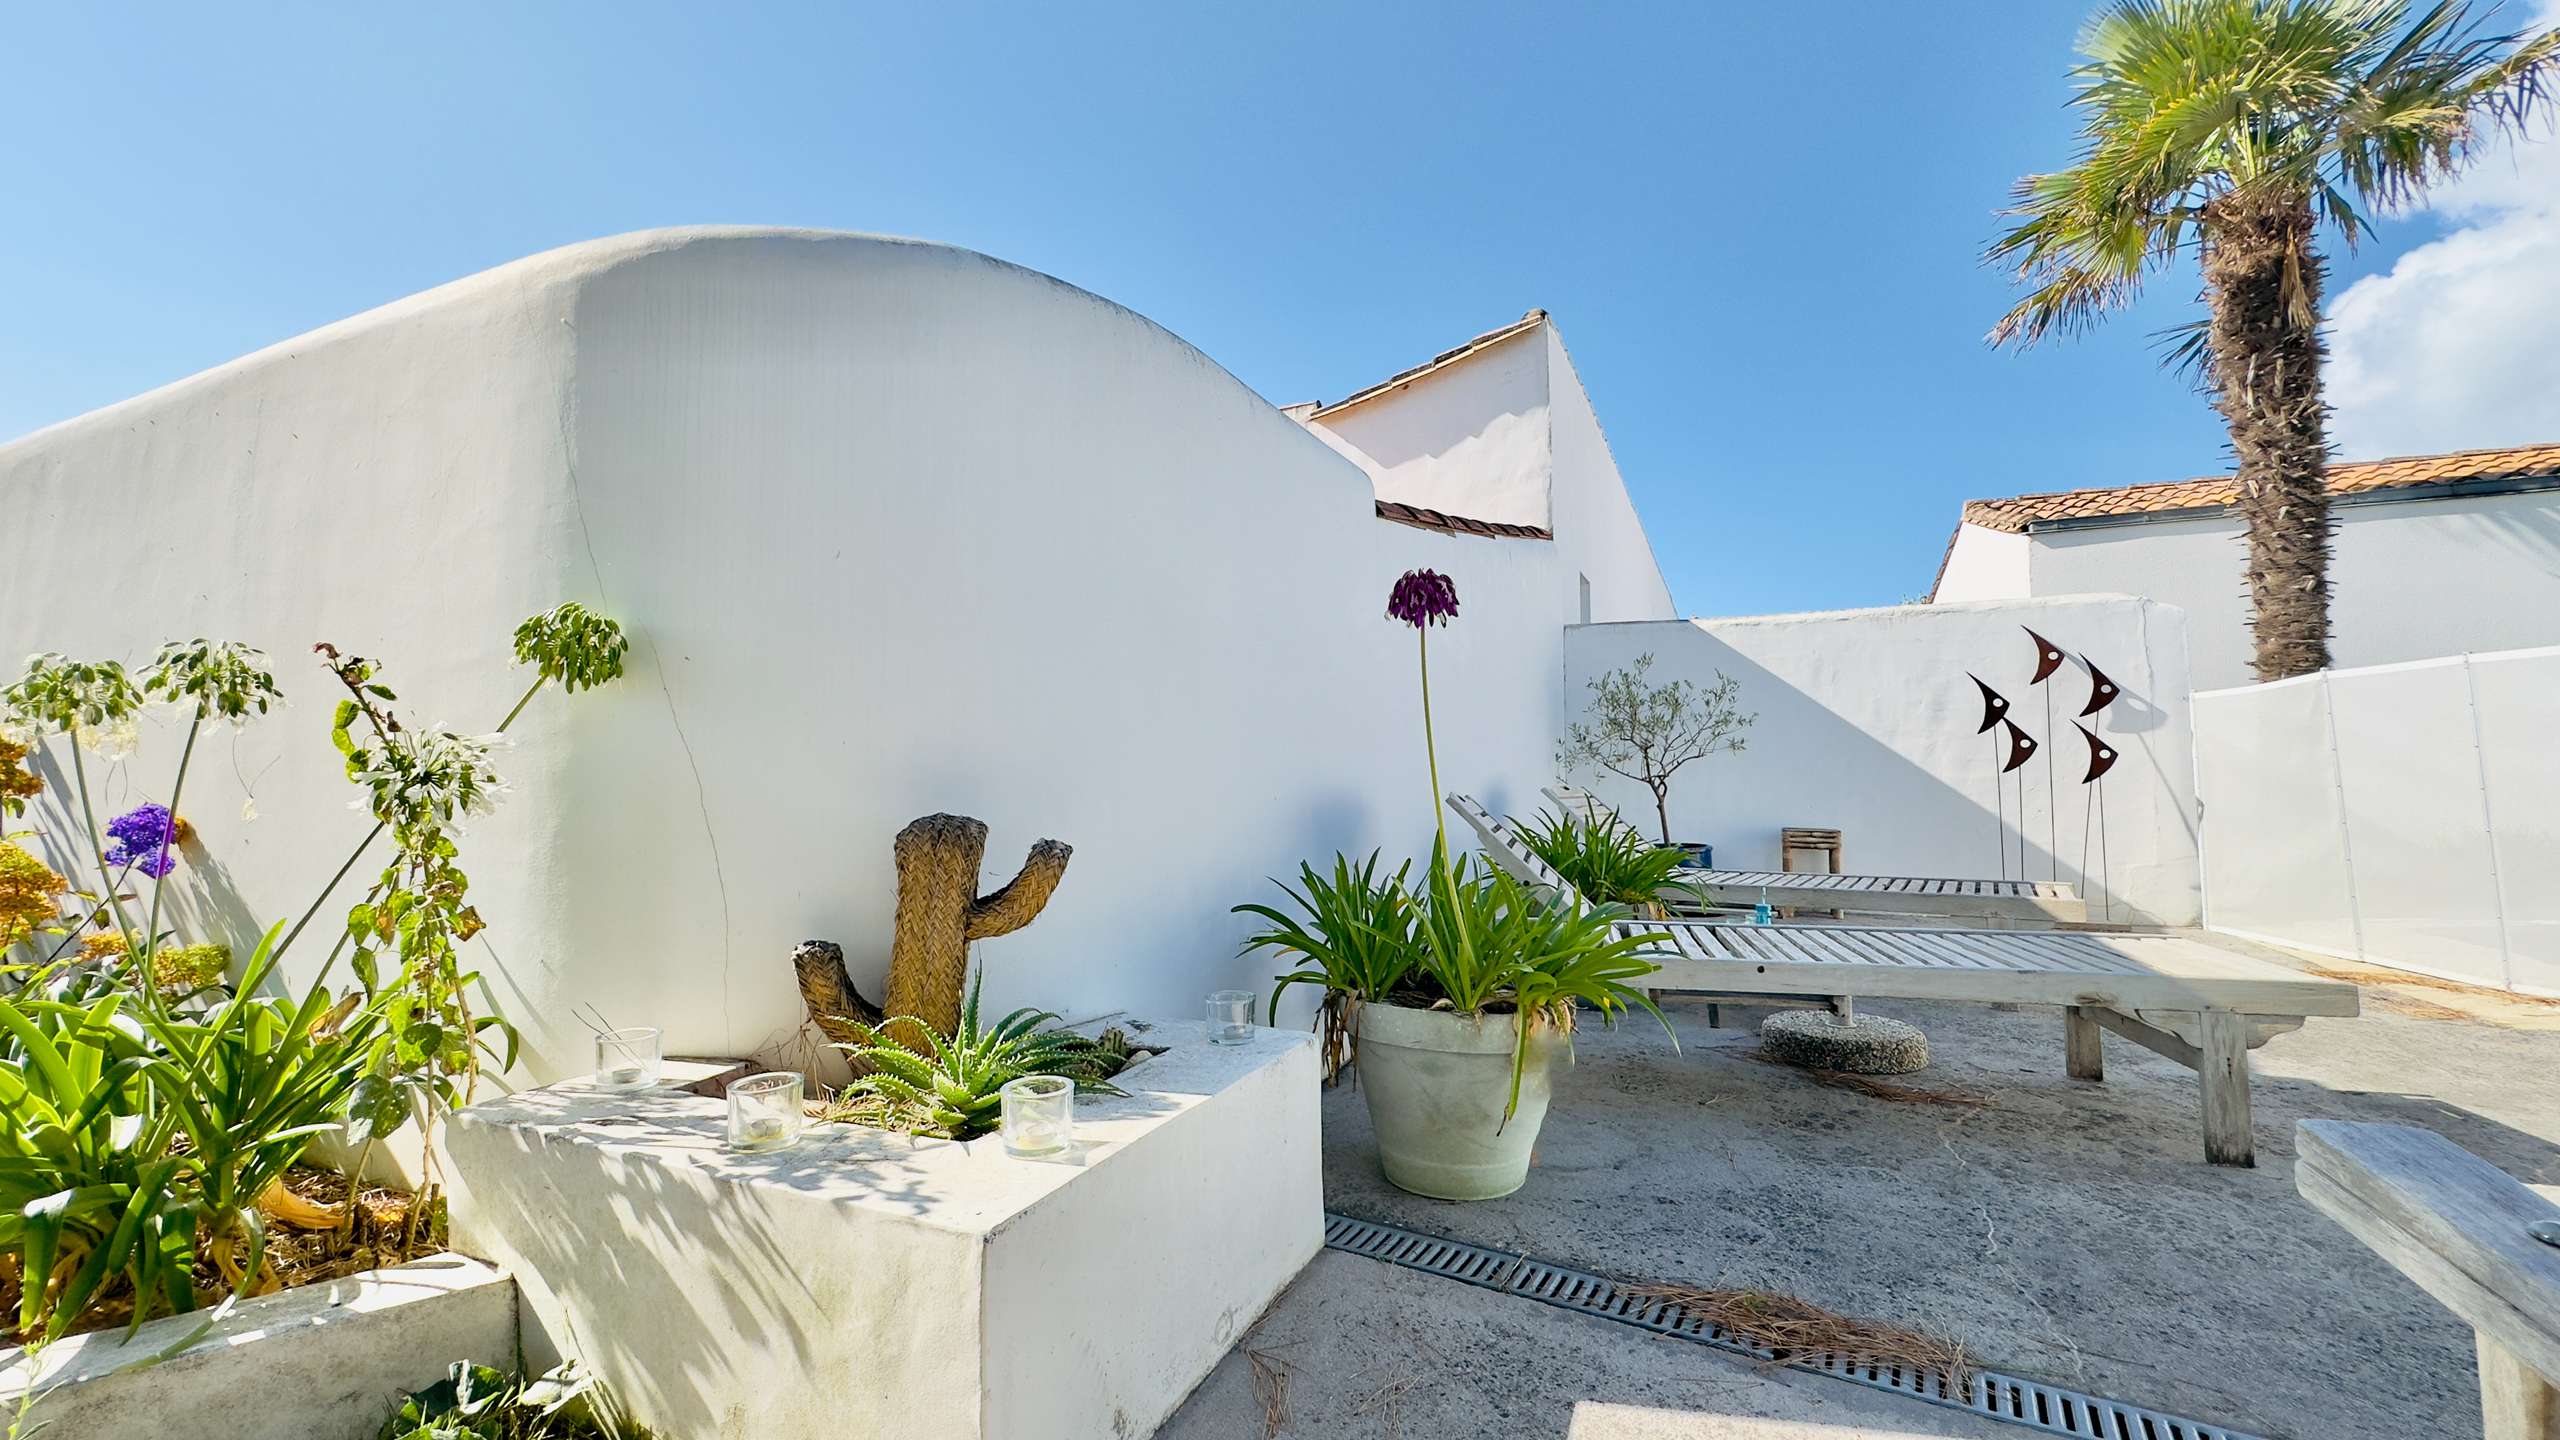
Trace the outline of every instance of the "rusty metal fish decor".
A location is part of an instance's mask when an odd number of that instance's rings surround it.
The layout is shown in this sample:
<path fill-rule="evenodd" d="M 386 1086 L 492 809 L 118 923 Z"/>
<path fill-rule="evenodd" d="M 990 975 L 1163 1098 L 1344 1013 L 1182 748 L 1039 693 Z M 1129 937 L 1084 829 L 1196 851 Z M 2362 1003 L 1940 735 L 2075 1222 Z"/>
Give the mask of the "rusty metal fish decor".
<path fill-rule="evenodd" d="M 2083 655 L 2083 663 L 2087 666 L 2092 684 L 2092 691 L 2089 699 L 2079 713 L 2084 718 L 2098 713 L 2119 696 L 2119 687 Z"/>
<path fill-rule="evenodd" d="M 1982 720 L 1977 727 L 1977 734 L 1989 732 L 2006 717 L 2010 702 L 1977 676 L 1968 673 L 1968 678 L 1972 679 L 1981 694 L 1984 708 Z"/>
<path fill-rule="evenodd" d="M 2089 743 L 2089 761 L 2087 771 L 2081 783 L 2085 785 L 2094 784 L 2112 768 L 2120 757 L 2119 750 L 2085 726 L 2074 725 Z"/>
<path fill-rule="evenodd" d="M 2003 774 L 2015 771 L 2024 765 L 2038 748 L 2038 741 L 2013 722 L 2005 722 L 2009 744 L 2008 759 L 2002 767 Z"/>
<path fill-rule="evenodd" d="M 2035 643 L 2038 652 L 2037 667 L 2031 679 L 2031 684 L 2042 684 L 2063 664 L 2064 653 L 2060 647 L 2031 628 L 2022 626 L 2026 633 Z"/>

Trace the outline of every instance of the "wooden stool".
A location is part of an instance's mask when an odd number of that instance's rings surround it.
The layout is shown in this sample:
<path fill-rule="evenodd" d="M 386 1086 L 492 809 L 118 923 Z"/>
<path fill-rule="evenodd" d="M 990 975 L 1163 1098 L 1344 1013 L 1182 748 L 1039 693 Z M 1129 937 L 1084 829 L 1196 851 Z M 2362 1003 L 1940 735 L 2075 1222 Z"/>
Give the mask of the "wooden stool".
<path fill-rule="evenodd" d="M 1781 859 L 1782 873 L 1793 873 L 1793 857 L 1797 850 L 1820 851 L 1827 855 L 1828 873 L 1838 874 L 1843 872 L 1842 847 L 1842 832 L 1837 829 L 1806 827 L 1781 827 Z M 1834 919 L 1845 919 L 1845 912 L 1835 908 L 1831 913 Z M 1793 911 L 1791 907 L 1785 914 L 1792 919 Z"/>
<path fill-rule="evenodd" d="M 1781 857 L 1782 873 L 1793 873 L 1793 854 L 1799 850 L 1823 851 L 1828 855 L 1828 873 L 1838 874 L 1844 871 L 1842 852 L 1842 832 L 1837 829 L 1802 827 L 1783 827 L 1781 833 Z"/>

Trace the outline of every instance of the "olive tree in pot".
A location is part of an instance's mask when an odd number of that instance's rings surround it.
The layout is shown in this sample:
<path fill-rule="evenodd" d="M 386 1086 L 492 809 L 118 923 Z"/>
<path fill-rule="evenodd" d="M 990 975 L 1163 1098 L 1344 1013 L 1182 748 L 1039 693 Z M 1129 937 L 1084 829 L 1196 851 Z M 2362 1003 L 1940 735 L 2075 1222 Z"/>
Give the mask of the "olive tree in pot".
<path fill-rule="evenodd" d="M 1709 846 L 1703 841 L 1673 841 L 1668 821 L 1667 796 L 1673 776 L 1687 764 L 1720 752 L 1739 752 L 1747 748 L 1744 734 L 1758 718 L 1737 708 L 1738 682 L 1718 671 L 1713 686 L 1701 687 L 1683 678 L 1655 686 L 1647 678 L 1655 657 L 1646 653 L 1627 666 L 1590 681 L 1589 721 L 1571 722 L 1556 754 L 1559 773 L 1611 773 L 1643 785 L 1654 801 L 1661 846 L 1687 851 L 1695 864 L 1708 864 Z"/>
<path fill-rule="evenodd" d="M 1661 1014 L 1634 983 L 1658 968 L 1647 958 L 1668 934 L 1616 932 L 1628 909 L 1539 894 L 1477 858 L 1453 860 L 1449 853 L 1430 720 L 1426 635 L 1458 612 L 1450 580 L 1426 570 L 1407 573 L 1396 585 L 1388 616 L 1415 627 L 1420 646 L 1423 713 L 1436 828 L 1433 855 L 1417 888 L 1409 864 L 1382 878 L 1375 853 L 1358 865 L 1337 854 L 1330 877 L 1302 864 L 1300 888 L 1281 887 L 1302 915 L 1255 903 L 1234 907 L 1269 922 L 1243 948 L 1300 957 L 1300 967 L 1277 978 L 1271 1011 L 1290 985 L 1314 984 L 1325 992 L 1320 1017 L 1328 1075 L 1353 1066 L 1370 1113 L 1385 1174 L 1398 1187 L 1436 1199 L 1490 1199 L 1523 1185 L 1550 1096 L 1550 1066 L 1569 1050 L 1578 1003 L 1611 1022 L 1634 1006 Z"/>

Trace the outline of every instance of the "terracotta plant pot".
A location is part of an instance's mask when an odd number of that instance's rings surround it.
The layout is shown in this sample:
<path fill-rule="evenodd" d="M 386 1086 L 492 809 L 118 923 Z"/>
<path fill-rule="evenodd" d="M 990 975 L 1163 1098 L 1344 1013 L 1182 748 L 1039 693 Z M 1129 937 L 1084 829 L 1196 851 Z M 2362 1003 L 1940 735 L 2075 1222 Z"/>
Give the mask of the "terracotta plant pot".
<path fill-rule="evenodd" d="M 1357 1069 L 1388 1181 L 1409 1192 L 1446 1200 L 1490 1199 L 1511 1193 L 1522 1186 L 1551 1097 L 1550 1066 L 1563 1045 L 1553 1031 L 1542 1026 L 1532 1033 L 1516 1111 L 1505 1121 L 1516 1020 L 1512 1015 L 1467 1016 L 1370 1002 L 1358 1012 Z"/>

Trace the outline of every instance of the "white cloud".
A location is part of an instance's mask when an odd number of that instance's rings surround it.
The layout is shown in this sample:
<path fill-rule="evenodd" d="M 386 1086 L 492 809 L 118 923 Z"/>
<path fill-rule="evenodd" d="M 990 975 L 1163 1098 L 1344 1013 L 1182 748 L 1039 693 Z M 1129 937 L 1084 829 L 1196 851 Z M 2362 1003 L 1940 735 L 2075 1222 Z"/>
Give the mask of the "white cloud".
<path fill-rule="evenodd" d="M 2363 278 L 2335 297 L 2329 308 L 2331 356 L 2326 393 L 2336 412 L 2330 435 L 2339 458 L 2351 459 L 2560 440 L 2560 144 L 2546 119 L 2527 141 L 2492 148 L 2466 175 L 2439 190 L 2425 207 L 2460 227 L 2403 255 L 2386 273 Z M 2546 10 L 2542 23 L 2560 23 L 2560 4 Z"/>

